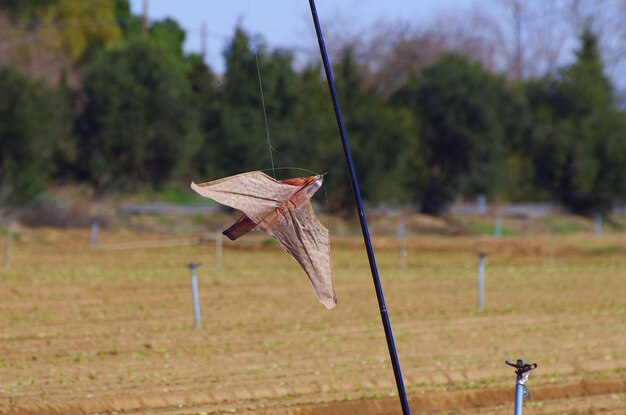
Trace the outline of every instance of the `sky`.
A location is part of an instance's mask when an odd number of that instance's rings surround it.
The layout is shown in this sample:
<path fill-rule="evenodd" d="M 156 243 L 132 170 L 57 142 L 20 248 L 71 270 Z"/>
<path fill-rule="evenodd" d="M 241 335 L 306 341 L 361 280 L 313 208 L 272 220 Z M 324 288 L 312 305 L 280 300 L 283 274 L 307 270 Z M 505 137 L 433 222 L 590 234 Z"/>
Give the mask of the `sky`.
<path fill-rule="evenodd" d="M 317 46 L 308 0 L 146 0 L 148 4 L 148 16 L 150 20 L 158 20 L 168 17 L 175 19 L 187 33 L 185 51 L 198 53 L 201 49 L 201 26 L 206 23 L 207 37 L 207 50 L 206 59 L 212 69 L 218 72 L 223 72 L 223 62 L 222 53 L 236 26 L 240 25 L 251 34 L 261 34 L 270 47 L 292 48 L 298 51 L 314 51 Z M 442 12 L 470 6 L 477 0 L 317 0 L 316 4 L 322 27 L 340 24 L 346 25 L 346 30 L 352 33 L 372 25 L 381 20 L 394 22 L 400 20 L 413 22 L 428 21 Z M 131 0 L 131 9 L 134 14 L 142 14 L 144 0 Z"/>

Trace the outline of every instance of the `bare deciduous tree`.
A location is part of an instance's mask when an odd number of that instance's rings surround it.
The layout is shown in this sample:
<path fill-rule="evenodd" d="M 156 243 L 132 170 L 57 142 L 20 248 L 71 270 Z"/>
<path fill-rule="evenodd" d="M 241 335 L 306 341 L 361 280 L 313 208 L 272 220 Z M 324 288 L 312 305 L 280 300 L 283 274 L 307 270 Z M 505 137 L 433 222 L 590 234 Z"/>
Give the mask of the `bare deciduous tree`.
<path fill-rule="evenodd" d="M 482 64 L 491 71 L 504 74 L 515 81 L 540 77 L 573 60 L 573 52 L 578 44 L 578 38 L 586 26 L 590 26 L 593 32 L 598 36 L 600 48 L 607 74 L 621 93 L 626 96 L 626 0 L 492 0 L 485 2 L 475 2 L 469 8 L 445 12 L 424 26 L 409 21 L 379 22 L 364 30 L 351 32 L 346 36 L 346 21 L 334 26 L 333 36 L 334 52 L 348 46 L 352 47 L 360 61 L 366 66 L 369 79 L 385 93 L 389 93 L 404 81 L 410 73 L 416 73 L 417 69 L 434 61 L 444 53 L 456 52 Z"/>

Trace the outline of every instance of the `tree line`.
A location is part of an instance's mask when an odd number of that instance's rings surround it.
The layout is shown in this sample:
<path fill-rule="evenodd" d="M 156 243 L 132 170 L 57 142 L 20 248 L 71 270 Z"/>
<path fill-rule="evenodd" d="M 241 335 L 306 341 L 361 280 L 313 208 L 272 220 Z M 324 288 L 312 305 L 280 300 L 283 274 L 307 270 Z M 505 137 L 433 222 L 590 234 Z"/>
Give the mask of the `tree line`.
<path fill-rule="evenodd" d="M 319 63 L 296 67 L 292 52 L 270 48 L 261 40 L 238 27 L 224 51 L 225 71 L 218 75 L 197 55 L 183 53 L 184 31 L 171 19 L 153 22 L 143 30 L 140 17 L 131 15 L 128 0 L 105 0 L 89 13 L 114 25 L 87 25 L 82 32 L 68 22 L 91 3 L 77 0 L 4 1 L 1 11 L 16 34 L 40 34 L 52 23 L 44 53 L 63 57 L 54 61 L 60 75 L 56 84 L 34 79 L 19 61 L 0 66 L 0 204 L 6 207 L 35 201 L 51 183 L 89 182 L 97 196 L 112 190 L 160 189 L 171 184 L 214 178 L 251 170 L 285 166 L 327 173 L 327 208 L 338 212 L 351 206 L 352 198 L 325 79 Z M 626 199 L 626 114 L 619 104 L 613 86 L 605 74 L 595 33 L 589 25 L 581 32 L 574 62 L 529 80 L 495 74 L 461 52 L 445 52 L 428 64 L 418 66 L 390 84 L 377 78 L 355 48 L 348 43 L 334 54 L 334 73 L 363 196 L 370 204 L 409 204 L 427 213 L 439 214 L 454 200 L 483 194 L 492 199 L 515 201 L 557 201 L 572 211 L 585 214 L 604 212 Z"/>

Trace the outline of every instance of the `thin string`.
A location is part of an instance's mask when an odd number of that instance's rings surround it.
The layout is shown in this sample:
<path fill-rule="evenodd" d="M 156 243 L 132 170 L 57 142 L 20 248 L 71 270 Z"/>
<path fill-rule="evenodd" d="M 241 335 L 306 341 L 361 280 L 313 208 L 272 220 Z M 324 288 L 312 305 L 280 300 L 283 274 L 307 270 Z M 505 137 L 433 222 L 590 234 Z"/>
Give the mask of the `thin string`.
<path fill-rule="evenodd" d="M 261 169 L 260 171 L 264 172 L 267 171 L 271 170 L 275 173 L 276 170 L 298 170 L 306 172 L 315 175 L 320 175 L 317 172 L 309 170 L 305 168 L 286 166 L 288 167 L 275 167 L 273 165 L 271 169 Z"/>
<path fill-rule="evenodd" d="M 276 179 L 276 170 L 300 170 L 315 175 L 319 175 L 319 173 L 304 168 L 296 167 L 275 167 L 273 156 L 273 151 L 276 151 L 271 143 L 268 119 L 266 110 L 262 80 L 258 54 L 258 45 L 255 41 L 254 46 L 255 60 L 262 106 L 266 131 L 266 136 L 269 152 L 273 178 Z M 325 206 L 328 206 L 328 201 L 327 186 L 324 186 L 324 202 Z M 250 1 L 248 0 L 247 4 L 249 12 L 252 14 L 252 9 L 250 5 Z M 330 217 L 327 215 L 327 228 L 330 229 Z M 260 171 L 269 171 L 269 169 L 264 169 Z"/>
<path fill-rule="evenodd" d="M 264 96 L 259 60 L 258 55 L 258 44 L 254 41 L 254 49 L 256 66 L 258 78 L 262 106 L 266 131 L 266 136 L 272 168 L 272 173 L 275 180 L 276 178 L 275 167 L 273 157 L 273 151 L 276 151 L 271 144 L 269 126 Z M 248 0 L 247 4 L 249 12 L 253 15 L 252 10 L 250 5 L 250 1 Z"/>

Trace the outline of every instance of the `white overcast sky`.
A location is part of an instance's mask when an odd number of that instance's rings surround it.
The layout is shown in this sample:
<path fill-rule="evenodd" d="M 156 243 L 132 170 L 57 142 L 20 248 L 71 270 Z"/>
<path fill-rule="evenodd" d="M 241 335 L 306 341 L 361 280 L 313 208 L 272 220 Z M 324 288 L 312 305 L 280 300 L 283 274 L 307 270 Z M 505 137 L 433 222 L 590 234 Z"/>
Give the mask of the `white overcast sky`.
<path fill-rule="evenodd" d="M 222 51 L 238 23 L 251 34 L 262 34 L 270 47 L 283 47 L 315 50 L 316 46 L 308 0 L 148 0 L 148 15 L 151 20 L 169 17 L 174 18 L 187 32 L 185 49 L 190 52 L 200 52 L 201 42 L 201 27 L 204 22 L 207 26 L 207 60 L 211 67 L 219 73 L 223 70 Z M 339 22 L 346 25 L 346 30 L 352 33 L 373 24 L 382 19 L 393 22 L 397 21 L 426 22 L 443 12 L 471 6 L 476 0 L 317 0 L 316 3 L 322 26 Z M 131 0 L 131 8 L 134 14 L 141 14 L 144 0 Z"/>

